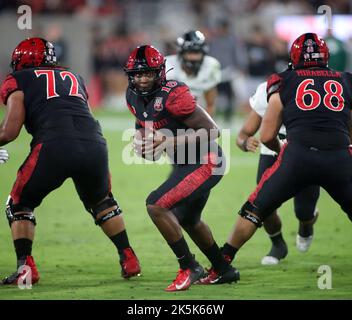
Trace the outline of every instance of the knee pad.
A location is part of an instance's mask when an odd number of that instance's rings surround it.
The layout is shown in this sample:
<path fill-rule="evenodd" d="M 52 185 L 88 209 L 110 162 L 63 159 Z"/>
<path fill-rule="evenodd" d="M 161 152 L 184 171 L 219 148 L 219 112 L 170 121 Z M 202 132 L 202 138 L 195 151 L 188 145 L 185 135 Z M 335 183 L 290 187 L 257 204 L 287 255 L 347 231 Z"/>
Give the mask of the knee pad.
<path fill-rule="evenodd" d="M 90 212 L 93 217 L 95 221 L 95 224 L 100 226 L 101 225 L 106 221 L 112 218 L 121 214 L 122 212 L 118 204 L 111 193 L 108 194 L 109 198 L 106 199 L 101 202 L 97 205 L 91 208 L 86 208 L 88 212 Z M 97 217 L 100 213 L 109 208 L 116 206 L 118 207 L 108 212 L 103 216 L 97 219 Z"/>
<path fill-rule="evenodd" d="M 242 206 L 242 207 L 238 213 L 239 215 L 253 223 L 257 228 L 260 228 L 262 225 L 263 224 L 261 219 L 259 218 L 261 215 L 258 208 L 257 208 L 248 201 Z M 253 215 L 256 214 L 257 216 Z"/>
<path fill-rule="evenodd" d="M 13 204 L 13 200 L 10 196 L 6 204 L 6 208 L 5 211 L 8 222 L 10 227 L 14 221 L 26 220 L 32 222 L 35 226 L 36 224 L 36 220 L 34 215 L 33 214 L 32 209 L 19 205 L 15 205 Z M 20 212 L 22 213 L 17 214 L 15 213 Z"/>

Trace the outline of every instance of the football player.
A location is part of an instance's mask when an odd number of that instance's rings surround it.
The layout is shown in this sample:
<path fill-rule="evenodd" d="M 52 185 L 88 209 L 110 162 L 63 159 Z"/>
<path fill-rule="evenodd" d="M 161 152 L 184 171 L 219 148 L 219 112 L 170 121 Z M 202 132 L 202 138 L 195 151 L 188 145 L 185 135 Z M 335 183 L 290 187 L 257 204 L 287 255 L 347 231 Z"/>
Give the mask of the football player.
<path fill-rule="evenodd" d="M 203 33 L 197 30 L 198 31 L 190 31 L 177 38 L 178 54 L 176 55 L 166 56 L 166 69 L 168 78 L 183 82 L 187 85 L 199 104 L 204 105 L 206 110 L 211 117 L 214 117 L 216 108 L 215 104 L 217 96 L 217 86 L 220 82 L 221 78 L 221 70 L 219 61 L 213 57 L 208 55 L 208 46 L 206 43 Z"/>
<path fill-rule="evenodd" d="M 309 186 L 318 185 L 325 189 L 352 221 L 352 157 L 350 131 L 351 108 L 352 102 L 352 74 L 345 72 L 339 72 L 328 68 L 329 50 L 324 40 L 314 33 L 304 33 L 293 42 L 290 52 L 292 69 L 271 76 L 268 80 L 267 87 L 268 107 L 262 121 L 260 132 L 260 139 L 268 148 L 278 153 L 278 157 L 273 166 L 265 172 L 256 188 L 239 211 L 239 217 L 227 241 L 227 253 L 231 262 L 234 258 L 236 253 L 252 236 L 268 217 L 283 203 Z M 287 143 L 281 144 L 277 137 L 283 123 L 287 129 Z M 212 276 L 204 280 L 209 284 L 213 283 L 217 278 L 215 271 Z"/>
<path fill-rule="evenodd" d="M 165 290 L 169 292 L 178 291 L 187 289 L 204 275 L 204 270 L 195 259 L 190 250 L 181 230 L 181 225 L 200 249 L 207 257 L 218 274 L 217 284 L 233 282 L 239 280 L 239 274 L 224 258 L 212 235 L 208 226 L 201 218 L 201 214 L 210 194 L 211 189 L 221 180 L 225 161 L 220 147 L 215 141 L 219 134 L 219 130 L 210 116 L 198 105 L 185 84 L 174 80 L 167 80 L 165 70 L 165 58 L 155 47 L 148 45 L 142 45 L 133 50 L 127 62 L 125 69 L 129 82 L 129 86 L 126 92 L 127 105 L 136 119 L 136 129 L 146 128 L 160 133 L 163 129 L 166 134 L 155 139 L 153 143 L 144 147 L 141 155 L 149 159 L 151 154 L 157 153 L 161 150 L 166 150 L 173 164 L 173 170 L 169 177 L 157 189 L 150 193 L 146 201 L 147 210 L 150 217 L 174 253 L 179 263 L 179 270 L 175 279 Z"/>
<path fill-rule="evenodd" d="M 260 144 L 260 155 L 258 167 L 257 180 L 258 184 L 264 172 L 274 164 L 277 158 L 277 153 L 269 149 L 263 144 L 254 136 L 259 129 L 264 115 L 267 108 L 267 96 L 266 92 L 267 82 L 263 82 L 257 88 L 255 94 L 250 97 L 249 102 L 252 109 L 245 121 L 237 137 L 236 142 L 238 147 L 245 152 L 255 152 Z M 317 219 L 318 213 L 316 209 L 316 205 L 319 195 L 319 186 L 311 186 L 306 189 L 294 197 L 294 208 L 296 216 L 299 221 L 299 229 L 296 238 L 296 246 L 299 251 L 304 252 L 308 250 L 311 244 L 313 237 L 313 225 Z M 281 230 L 282 225 L 281 220 L 276 210 L 262 223 L 271 240 L 272 244 L 270 252 L 260 261 L 264 265 L 271 265 L 278 264 L 281 259 L 285 258 L 288 252 L 287 245 L 283 238 Z M 282 139 L 286 138 L 286 131 L 283 125 L 279 131 L 279 138 Z"/>
<path fill-rule="evenodd" d="M 32 38 L 22 41 L 13 52 L 11 62 L 13 71 L 4 81 L 1 88 L 1 98 L 7 107 L 5 117 L 0 126 L 0 146 L 15 140 L 23 126 L 32 137 L 30 153 L 20 168 L 6 206 L 6 214 L 11 230 L 17 257 L 17 268 L 26 265 L 32 270 L 31 279 L 33 284 L 39 281 L 39 274 L 32 255 L 32 249 L 36 222 L 34 211 L 49 193 L 62 185 L 66 179 L 72 178 L 78 194 L 86 209 L 92 216 L 95 222 L 111 240 L 118 250 L 123 278 L 129 278 L 140 273 L 139 261 L 129 243 L 120 208 L 111 191 L 107 146 L 99 124 L 93 117 L 88 106 L 88 96 L 84 82 L 81 76 L 58 65 L 53 44 L 41 38 Z M 1 284 L 17 284 L 20 277 L 25 277 L 25 270 L 21 273 L 16 272 L 2 280 Z"/>

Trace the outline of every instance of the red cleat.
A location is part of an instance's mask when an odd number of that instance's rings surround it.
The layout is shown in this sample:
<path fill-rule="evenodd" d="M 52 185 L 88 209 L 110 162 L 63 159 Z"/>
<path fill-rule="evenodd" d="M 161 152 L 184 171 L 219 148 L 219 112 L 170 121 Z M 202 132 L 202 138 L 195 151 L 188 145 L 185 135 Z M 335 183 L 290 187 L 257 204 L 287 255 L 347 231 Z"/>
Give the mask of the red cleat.
<path fill-rule="evenodd" d="M 202 266 L 199 265 L 193 269 L 179 269 L 179 270 L 175 279 L 164 291 L 171 292 L 187 290 L 192 284 L 200 279 L 204 276 L 204 270 Z"/>
<path fill-rule="evenodd" d="M 38 282 L 40 278 L 39 273 L 35 264 L 34 260 L 32 256 L 27 256 L 25 262 L 23 266 L 26 266 L 30 268 L 30 275 L 28 268 L 24 267 L 23 271 L 19 274 L 17 271 L 11 275 L 3 279 L 0 283 L 0 284 L 5 285 L 12 285 L 10 284 L 18 285 L 19 283 L 25 285 L 29 285 L 34 284 Z M 27 284 L 28 280 L 32 282 Z"/>
<path fill-rule="evenodd" d="M 126 279 L 130 278 L 134 276 L 139 276 L 141 272 L 141 268 L 139 262 L 139 261 L 132 248 L 127 248 L 123 250 L 123 256 L 122 260 L 120 260 L 121 269 L 121 273 L 122 277 Z"/>

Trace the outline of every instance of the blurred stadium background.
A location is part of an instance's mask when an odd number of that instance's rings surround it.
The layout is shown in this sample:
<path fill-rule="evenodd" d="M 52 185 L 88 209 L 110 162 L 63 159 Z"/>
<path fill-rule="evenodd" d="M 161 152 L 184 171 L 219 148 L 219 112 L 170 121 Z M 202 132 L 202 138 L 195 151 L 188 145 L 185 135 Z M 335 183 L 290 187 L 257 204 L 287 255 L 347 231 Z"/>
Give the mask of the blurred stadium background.
<path fill-rule="evenodd" d="M 234 139 L 248 109 L 248 99 L 255 89 L 271 72 L 283 70 L 287 62 L 289 44 L 301 33 L 312 31 L 326 37 L 332 54 L 331 65 L 339 70 L 352 70 L 352 0 L 312 0 L 308 1 L 238 0 L 142 0 L 66 0 L 4 1 L 0 2 L 0 81 L 9 73 L 10 54 L 19 41 L 31 36 L 41 36 L 54 43 L 61 65 L 67 65 L 86 79 L 90 96 L 90 105 L 101 122 L 110 147 L 110 164 L 113 180 L 113 190 L 123 209 L 130 238 L 142 263 L 143 277 L 126 282 L 119 278 L 119 268 L 111 245 L 96 228 L 76 196 L 71 182 L 66 182 L 64 186 L 50 195 L 36 212 L 38 224 L 34 253 L 43 278 L 38 287 L 28 293 L 14 288 L 0 289 L 0 299 L 178 299 L 352 299 L 352 277 L 350 273 L 352 257 L 349 245 L 352 240 L 349 222 L 337 205 L 323 192 L 318 204 L 321 214 L 316 227 L 315 239 L 310 252 L 303 256 L 295 251 L 294 242 L 297 226 L 290 201 L 280 209 L 283 219 L 284 233 L 289 244 L 289 256 L 278 266 L 266 268 L 260 267 L 260 260 L 269 248 L 269 241 L 263 232 L 258 232 L 240 253 L 236 265 L 243 275 L 240 285 L 203 288 L 194 286 L 184 294 L 166 294 L 161 291 L 173 277 L 177 268 L 173 256 L 147 215 L 144 206 L 144 200 L 150 191 L 160 184 L 169 171 L 167 166 L 127 166 L 122 163 L 121 154 L 124 144 L 121 140 L 122 130 L 133 126 L 133 120 L 126 111 L 124 94 L 127 84 L 122 68 L 131 49 L 140 44 L 149 43 L 160 49 L 165 55 L 176 52 L 175 41 L 178 36 L 191 29 L 202 30 L 210 46 L 210 55 L 219 59 L 223 70 L 223 82 L 230 82 L 235 96 L 232 104 L 225 92 L 220 91 L 217 103 L 218 112 L 216 117 L 222 128 L 231 128 L 232 138 L 230 172 L 214 190 L 204 213 L 205 220 L 209 223 L 219 244 L 224 242 L 235 219 L 235 213 L 254 186 L 258 155 L 246 154 L 236 150 Z M 11 158 L 8 164 L 0 168 L 0 202 L 4 203 L 14 181 L 17 169 L 29 151 L 29 138 L 23 131 L 20 138 L 8 146 Z M 5 216 L 0 214 L 0 275 L 4 276 L 14 268 L 15 257 Z M 320 265 L 330 265 L 333 271 L 333 290 L 318 290 L 317 285 L 317 270 Z M 31 30 L 19 30 L 17 8 L 22 4 L 30 5 L 33 14 Z M 333 14 L 331 31 L 325 16 L 317 13 L 321 5 L 329 5 Z M 191 246 L 203 264 L 207 263 L 195 247 Z"/>
<path fill-rule="evenodd" d="M 189 29 L 199 29 L 204 33 L 210 46 L 210 53 L 221 62 L 223 70 L 223 81 L 231 81 L 235 95 L 235 101 L 231 107 L 235 111 L 240 111 L 258 83 L 274 71 L 281 71 L 287 61 L 287 49 L 291 41 L 303 32 L 314 31 L 323 36 L 327 35 L 328 30 L 325 16 L 316 14 L 321 5 L 330 5 L 333 15 L 333 36 L 337 38 L 332 49 L 333 53 L 343 46 L 345 55 L 341 61 L 339 67 L 347 68 L 351 65 L 352 27 L 352 18 L 348 15 L 352 9 L 351 0 L 332 1 L 322 0 L 298 1 L 222 0 L 218 1 L 204 0 L 177 0 L 173 1 L 161 0 L 126 1 L 120 0 L 44 0 L 18 1 L 2 0 L 0 4 L 1 51 L 0 56 L 0 78 L 2 79 L 8 71 L 9 56 L 17 43 L 25 37 L 34 36 L 41 36 L 55 43 L 60 62 L 83 75 L 89 85 L 91 106 L 97 108 L 101 107 L 124 111 L 124 90 L 127 84 L 121 68 L 132 48 L 139 44 L 150 43 L 157 47 L 166 55 L 175 52 L 175 39 Z M 22 4 L 30 5 L 33 15 L 31 30 L 20 30 L 17 25 L 18 18 L 17 9 Z M 218 102 L 219 112 L 227 108 L 226 96 L 220 95 Z"/>

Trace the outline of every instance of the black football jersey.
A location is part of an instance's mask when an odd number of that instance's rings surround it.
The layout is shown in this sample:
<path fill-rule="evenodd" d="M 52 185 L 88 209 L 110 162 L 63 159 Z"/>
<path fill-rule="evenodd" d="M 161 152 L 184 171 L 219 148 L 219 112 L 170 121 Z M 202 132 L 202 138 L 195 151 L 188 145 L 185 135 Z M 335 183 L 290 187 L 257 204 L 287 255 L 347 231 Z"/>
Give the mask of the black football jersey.
<path fill-rule="evenodd" d="M 151 124 L 155 130 L 168 129 L 177 135 L 177 129 L 186 129 L 186 126 L 182 122 L 183 119 L 192 114 L 196 106 L 196 102 L 194 98 L 191 94 L 188 87 L 184 83 L 176 81 L 168 81 L 158 92 L 151 97 L 142 97 L 129 88 L 127 89 L 126 96 L 127 106 L 136 118 L 136 128 L 147 127 Z"/>
<path fill-rule="evenodd" d="M 84 82 L 81 76 L 63 68 L 56 68 L 41 67 L 37 68 L 29 68 L 14 72 L 6 77 L 1 89 L 1 98 L 6 105 L 9 94 L 20 89 L 24 94 L 25 116 L 25 128 L 33 137 L 32 144 L 59 138 L 74 138 L 99 141 L 104 142 L 99 124 L 93 117 L 90 112 L 87 101 L 88 97 Z"/>
<path fill-rule="evenodd" d="M 324 149 L 337 149 L 347 147 L 350 143 L 350 134 L 349 130 L 351 115 L 352 93 L 352 74 L 345 72 L 340 72 L 327 68 L 301 68 L 303 69 L 287 70 L 278 74 L 273 74 L 268 80 L 267 90 L 268 96 L 268 102 L 272 93 L 279 92 L 283 107 L 283 123 L 286 127 L 288 140 L 297 141 L 306 146 Z"/>
<path fill-rule="evenodd" d="M 168 136 L 167 132 L 174 136 L 184 134 L 188 128 L 182 121 L 191 115 L 194 111 L 196 107 L 196 101 L 194 97 L 190 92 L 188 86 L 181 82 L 170 80 L 155 93 L 150 97 L 145 97 L 138 95 L 128 87 L 126 94 L 127 105 L 132 114 L 136 117 L 136 129 L 145 127 L 156 130 L 160 130 Z M 181 146 L 177 151 L 179 155 L 178 159 L 186 159 L 186 164 L 190 158 L 187 150 L 187 146 L 184 146 L 184 150 Z M 204 156 L 203 148 L 197 145 L 197 149 L 196 162 L 199 162 L 200 157 Z M 211 150 L 218 150 L 219 146 L 215 142 L 211 142 Z M 181 162 L 176 160 L 177 156 L 176 152 L 171 159 L 174 163 Z"/>

